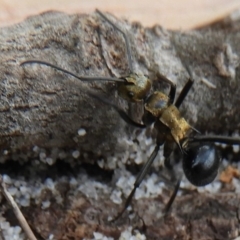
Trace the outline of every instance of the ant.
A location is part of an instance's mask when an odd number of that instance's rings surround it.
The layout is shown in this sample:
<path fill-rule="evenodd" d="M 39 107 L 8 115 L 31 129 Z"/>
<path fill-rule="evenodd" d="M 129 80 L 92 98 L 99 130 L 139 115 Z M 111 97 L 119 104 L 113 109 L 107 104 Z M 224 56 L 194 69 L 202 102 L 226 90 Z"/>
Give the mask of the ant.
<path fill-rule="evenodd" d="M 118 91 L 118 95 L 127 101 L 135 103 L 140 101 L 144 106 L 144 111 L 141 124 L 131 119 L 125 111 L 113 103 L 91 91 L 87 91 L 88 95 L 114 108 L 125 122 L 136 127 L 145 128 L 153 123 L 156 130 L 157 130 L 156 145 L 151 155 L 140 171 L 137 177 L 132 190 L 127 198 L 124 206 L 121 211 L 112 221 L 115 221 L 121 217 L 130 204 L 136 190 L 139 186 L 149 170 L 159 151 L 160 147 L 164 145 L 163 153 L 164 157 L 164 165 L 171 170 L 171 165 L 169 160 L 171 154 L 177 145 L 181 151 L 183 156 L 182 163 L 183 170 L 186 177 L 194 186 L 203 186 L 212 182 L 217 175 L 221 161 L 221 157 L 214 143 L 236 144 L 240 144 L 240 138 L 229 137 L 213 135 L 206 136 L 202 135 L 185 120 L 181 115 L 179 108 L 182 104 L 193 84 L 192 76 L 189 78 L 176 100 L 175 101 L 176 86 L 172 81 L 160 74 L 158 81 L 163 81 L 168 83 L 170 87 L 170 92 L 166 94 L 160 91 L 151 92 L 152 82 L 147 77 L 142 74 L 138 74 L 134 70 L 132 62 L 132 56 L 129 41 L 127 34 L 116 25 L 104 14 L 96 9 L 101 18 L 122 34 L 125 40 L 127 57 L 130 73 L 127 77 L 116 78 L 112 77 L 96 77 L 78 76 L 57 66 L 47 62 L 38 60 L 27 60 L 19 64 L 22 66 L 28 64 L 38 64 L 45 65 L 58 70 L 74 77 L 82 81 L 111 81 L 117 83 Z M 177 183 L 170 199 L 165 209 L 165 214 L 169 210 L 175 198 L 179 188 L 181 179 L 178 179 Z"/>

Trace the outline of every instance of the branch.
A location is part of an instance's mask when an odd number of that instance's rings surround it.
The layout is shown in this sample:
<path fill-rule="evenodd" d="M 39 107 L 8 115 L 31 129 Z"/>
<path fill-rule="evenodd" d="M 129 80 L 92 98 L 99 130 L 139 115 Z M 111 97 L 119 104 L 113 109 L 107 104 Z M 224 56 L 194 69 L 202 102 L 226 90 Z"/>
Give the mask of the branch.
<path fill-rule="evenodd" d="M 46 148 L 45 154 L 59 150 L 71 155 L 71 151 L 77 149 L 82 154 L 91 153 L 85 158 L 89 161 L 101 158 L 111 159 L 115 158 L 115 162 L 111 161 L 109 168 L 114 169 L 123 163 L 133 153 L 141 158 L 145 158 L 150 147 L 143 141 L 139 143 L 132 128 L 128 128 L 113 109 L 84 94 L 85 89 L 107 95 L 109 99 L 122 108 L 127 109 L 127 103 L 117 96 L 116 86 L 111 83 L 85 83 L 45 66 L 35 65 L 20 67 L 20 63 L 29 59 L 46 60 L 78 75 L 124 77 L 129 71 L 123 38 L 95 13 L 91 15 L 68 15 L 61 13 L 49 12 L 30 18 L 16 26 L 0 29 L 0 56 L 2 60 L 0 68 L 0 92 L 1 96 L 0 111 L 0 142 L 5 154 L 0 158 L 17 159 L 21 163 L 21 158 L 33 158 L 39 160 L 42 155 L 32 150 L 33 146 Z M 94 173 L 90 176 L 76 168 L 71 170 L 68 177 L 61 178 L 69 171 L 64 167 L 60 168 L 56 166 L 43 168 L 34 166 L 34 162 L 17 168 L 18 173 L 42 189 L 35 204 L 28 207 L 28 217 L 36 228 L 37 233 L 47 239 L 52 233 L 56 239 L 73 239 L 92 238 L 94 233 L 99 232 L 116 239 L 130 226 L 144 232 L 149 239 L 166 238 L 178 238 L 195 239 L 218 238 L 224 229 L 223 238 L 235 237 L 239 219 L 236 213 L 239 209 L 239 194 L 225 192 L 224 186 L 215 194 L 199 193 L 192 191 L 177 198 L 173 205 L 171 214 L 165 222 L 161 215 L 171 191 L 167 186 L 154 198 L 148 197 L 133 201 L 134 218 L 129 217 L 128 212 L 115 224 L 111 224 L 107 219 L 115 216 L 121 209 L 119 202 L 126 191 L 125 186 L 113 192 L 112 183 L 107 177 L 109 173 L 101 170 L 94 165 L 89 169 Z M 230 134 L 235 131 L 239 131 L 239 108 L 240 104 L 239 91 L 239 34 L 219 28 L 207 28 L 184 33 L 168 31 L 158 26 L 147 29 L 136 23 L 131 23 L 113 18 L 128 34 L 133 52 L 133 69 L 150 76 L 154 84 L 154 89 L 168 90 L 164 83 L 159 86 L 157 79 L 159 75 L 163 75 L 175 82 L 179 92 L 189 76 L 188 68 L 194 78 L 195 82 L 192 90 L 181 108 L 182 113 L 191 124 L 202 132 L 214 132 L 218 134 Z M 120 179 L 129 184 L 131 176 L 129 172 L 122 170 L 114 172 L 115 179 Z M 42 181 L 46 176 L 55 177 L 54 187 L 42 187 Z M 161 177 L 159 171 L 156 178 L 154 187 L 158 188 Z M 121 139 L 132 140 L 138 147 L 134 148 Z M 142 115 L 135 112 L 134 118 L 140 119 Z M 11 169 L 14 178 L 16 173 Z M 149 180 L 151 192 L 153 188 Z M 69 160 L 69 155 L 64 158 Z"/>
<path fill-rule="evenodd" d="M 11 195 L 7 190 L 5 184 L 1 175 L 0 176 L 0 189 L 7 201 L 10 205 L 20 225 L 24 231 L 29 240 L 37 240 L 27 222 L 21 211 Z"/>
<path fill-rule="evenodd" d="M 97 92 L 104 92 L 114 102 L 123 108 L 127 108 L 127 103 L 118 98 L 113 84 L 98 82 L 88 84 L 74 79 L 48 67 L 37 65 L 19 67 L 20 62 L 30 59 L 46 60 L 79 75 L 92 76 L 125 76 L 129 71 L 123 38 L 95 13 L 91 15 L 75 15 L 69 16 L 62 13 L 50 12 L 27 19 L 22 24 L 0 29 L 0 56 L 2 60 L 0 71 L 1 80 L 0 85 L 1 102 L 0 109 L 0 132 L 1 146 L 10 153 L 25 149 L 31 150 L 34 145 L 46 148 L 64 148 L 79 149 L 83 152 L 92 152 L 92 148 L 98 156 L 107 156 L 115 152 L 121 152 L 125 148 L 118 143 L 116 139 L 126 137 L 126 125 L 111 108 L 85 95 L 83 86 Z M 185 66 L 187 65 L 192 72 L 195 80 L 194 86 L 182 109 L 183 114 L 191 124 L 201 131 L 211 131 L 219 134 L 234 131 L 238 131 L 240 126 L 238 117 L 240 102 L 238 95 L 239 89 L 238 53 L 239 45 L 238 35 L 219 31 L 202 30 L 183 33 L 177 32 L 171 32 L 156 26 L 150 29 L 144 29 L 140 24 L 130 24 L 125 21 L 117 20 L 117 24 L 128 33 L 133 53 L 133 64 L 137 71 L 149 75 L 154 82 L 160 73 L 176 82 L 178 87 L 178 93 L 186 81 L 188 76 Z M 78 130 L 84 128 L 87 134 L 83 137 L 78 135 Z M 142 116 L 135 114 L 138 120 Z"/>

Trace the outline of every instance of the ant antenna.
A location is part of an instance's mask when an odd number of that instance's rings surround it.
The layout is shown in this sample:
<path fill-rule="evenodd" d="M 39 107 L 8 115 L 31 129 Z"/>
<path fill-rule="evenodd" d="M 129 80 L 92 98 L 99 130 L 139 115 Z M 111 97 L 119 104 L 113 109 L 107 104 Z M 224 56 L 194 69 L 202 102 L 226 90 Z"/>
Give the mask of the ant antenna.
<path fill-rule="evenodd" d="M 122 30 L 109 19 L 100 11 L 97 9 L 96 8 L 96 12 L 106 21 L 115 29 L 119 31 L 123 35 L 126 45 L 126 49 L 128 61 L 129 68 L 132 74 L 134 71 L 132 61 L 132 55 L 129 42 L 130 42 L 128 37 L 126 33 Z"/>
<path fill-rule="evenodd" d="M 25 61 L 24 60 L 21 64 L 20 62 L 20 66 L 22 66 L 26 64 L 38 64 L 47 66 L 53 68 L 57 70 L 65 73 L 72 76 L 73 77 L 78 79 L 82 81 L 107 81 L 120 82 L 125 83 L 126 81 L 126 80 L 118 78 L 110 77 L 100 77 L 82 76 L 78 76 L 69 71 L 52 64 L 44 61 L 36 60 L 29 60 Z"/>

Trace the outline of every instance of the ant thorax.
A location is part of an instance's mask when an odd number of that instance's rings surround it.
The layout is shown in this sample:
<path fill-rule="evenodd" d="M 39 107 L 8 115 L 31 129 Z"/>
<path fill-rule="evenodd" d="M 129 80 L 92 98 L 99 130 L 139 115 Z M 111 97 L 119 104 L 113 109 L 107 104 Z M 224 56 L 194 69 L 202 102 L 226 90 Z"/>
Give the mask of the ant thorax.
<path fill-rule="evenodd" d="M 160 118 L 164 112 L 171 104 L 168 96 L 165 94 L 159 91 L 157 91 L 153 93 L 146 99 L 144 107 L 145 107 L 146 111 L 147 111 L 156 118 Z"/>
<path fill-rule="evenodd" d="M 190 130 L 192 129 L 190 125 L 188 123 L 181 115 L 178 109 L 175 105 L 170 105 L 163 113 L 160 118 L 159 120 L 166 126 L 170 129 L 171 129 L 171 134 L 177 144 L 180 145 L 180 142 L 189 135 Z"/>
<path fill-rule="evenodd" d="M 170 133 L 175 142 L 179 145 L 181 140 L 185 138 L 188 134 L 191 128 L 191 127 L 187 122 L 181 115 L 178 109 L 175 105 L 171 104 L 168 96 L 160 91 L 155 91 L 146 101 L 145 106 L 145 110 L 147 111 L 165 126 L 169 129 L 170 129 Z"/>
<path fill-rule="evenodd" d="M 145 76 L 141 74 L 137 74 L 133 73 L 135 74 L 130 74 L 129 76 L 122 78 L 127 82 L 119 84 L 118 88 L 118 92 L 119 96 L 126 100 L 130 102 L 138 102 L 144 100 L 149 94 L 151 90 L 151 82 L 148 77 Z"/>

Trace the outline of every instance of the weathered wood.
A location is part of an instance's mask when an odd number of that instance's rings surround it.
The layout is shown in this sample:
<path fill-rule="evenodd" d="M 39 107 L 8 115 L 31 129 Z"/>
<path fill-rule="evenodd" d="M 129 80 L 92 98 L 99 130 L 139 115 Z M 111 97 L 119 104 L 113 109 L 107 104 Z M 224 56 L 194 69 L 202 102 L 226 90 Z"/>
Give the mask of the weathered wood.
<path fill-rule="evenodd" d="M 50 12 L 27 19 L 24 23 L 0 30 L 1 45 L 0 88 L 1 99 L 0 108 L 0 136 L 2 148 L 4 150 L 2 158 L 24 159 L 33 157 L 42 158 L 31 148 L 38 146 L 52 151 L 64 149 L 71 153 L 72 149 L 78 149 L 82 152 L 92 154 L 94 158 L 85 157 L 89 160 L 118 153 L 118 157 L 124 154 L 126 147 L 116 140 L 125 137 L 134 138 L 133 129 L 128 127 L 112 109 L 84 94 L 84 88 L 108 95 L 110 99 L 127 110 L 127 103 L 117 97 L 115 85 L 108 83 L 83 83 L 45 66 L 31 65 L 22 67 L 18 66 L 22 61 L 33 58 L 50 62 L 81 75 L 92 76 L 120 76 L 128 74 L 128 68 L 124 42 L 120 34 L 116 32 L 95 13 L 91 15 L 77 15 L 69 16 L 62 13 Z M 239 235 L 239 196 L 229 187 L 233 193 L 225 193 L 224 185 L 218 194 L 197 193 L 193 191 L 177 198 L 173 206 L 171 216 L 164 220 L 162 212 L 171 192 L 167 190 L 154 199 L 149 198 L 133 201 L 135 216 L 130 221 L 127 213 L 116 223 L 112 224 L 107 221 L 109 216 L 114 217 L 120 209 L 120 205 L 114 204 L 110 197 L 112 193 L 112 182 L 105 178 L 107 172 L 102 172 L 94 165 L 91 170 L 98 176 L 99 183 L 85 172 L 78 175 L 79 169 L 64 169 L 64 173 L 56 166 L 42 168 L 29 165 L 7 169 L 13 180 L 18 181 L 19 176 L 29 180 L 26 184 L 32 187 L 41 185 L 42 192 L 25 211 L 25 215 L 38 235 L 48 239 L 50 233 L 57 239 L 70 239 L 93 238 L 93 232 L 99 232 L 117 239 L 122 231 L 131 225 L 147 235 L 147 239 L 231 239 Z M 167 86 L 156 82 L 159 72 L 176 82 L 179 91 L 188 78 L 187 65 L 196 81 L 181 110 L 188 121 L 202 132 L 214 132 L 218 134 L 228 134 L 239 130 L 239 109 L 240 103 L 239 90 L 239 34 L 219 28 L 212 30 L 208 28 L 184 33 L 167 31 L 158 26 L 146 30 L 137 23 L 132 24 L 113 18 L 128 34 L 131 41 L 134 65 L 138 71 L 148 75 L 153 79 L 154 87 L 161 87 L 164 91 L 168 91 Z M 54 177 L 57 183 L 53 188 L 42 188 L 42 180 L 47 176 Z M 51 201 L 51 207 L 43 210 L 42 203 Z M 86 130 L 86 136 L 79 136 L 78 131 L 81 127 Z M 69 180 L 77 176 L 77 180 L 75 187 Z M 60 178 L 67 173 L 69 178 Z M 4 163 L 1 172 L 6 171 Z M 64 200 L 58 203 L 60 197 Z M 119 177 L 115 171 L 115 178 Z"/>
<path fill-rule="evenodd" d="M 54 70 L 47 67 L 36 65 L 22 67 L 18 64 L 27 59 L 35 59 L 46 60 L 80 75 L 92 76 L 127 75 L 128 69 L 123 38 L 96 14 L 88 15 L 75 15 L 69 16 L 62 13 L 49 12 L 29 19 L 20 24 L 0 29 L 1 46 L 0 91 L 1 96 L 0 115 L 1 122 L 0 127 L 1 147 L 11 152 L 21 151 L 36 146 L 47 148 L 64 148 L 79 149 L 85 152 L 92 152 L 93 148 L 96 155 L 107 155 L 119 148 L 121 152 L 123 148 L 115 140 L 126 135 L 125 124 L 113 110 L 84 94 L 84 87 L 105 92 L 115 102 L 126 108 L 126 102 L 118 98 L 112 83 L 82 83 Z M 124 21 L 117 21 L 118 25 L 128 33 L 133 53 L 133 63 L 138 71 L 150 76 L 155 81 L 159 72 L 176 82 L 180 91 L 182 85 L 186 82 L 188 75 L 181 61 L 190 68 L 193 73 L 195 84 L 182 109 L 183 113 L 192 125 L 203 131 L 212 131 L 216 133 L 227 133 L 239 129 L 239 120 L 238 116 L 240 99 L 238 95 L 239 89 L 239 72 L 237 68 L 239 61 L 239 34 L 224 34 L 220 31 L 193 31 L 185 33 L 177 32 L 170 32 L 158 26 L 146 30 L 138 24 L 130 24 Z M 87 134 L 83 137 L 77 136 L 80 128 L 86 129 Z M 100 36 L 96 30 L 100 28 Z"/>

